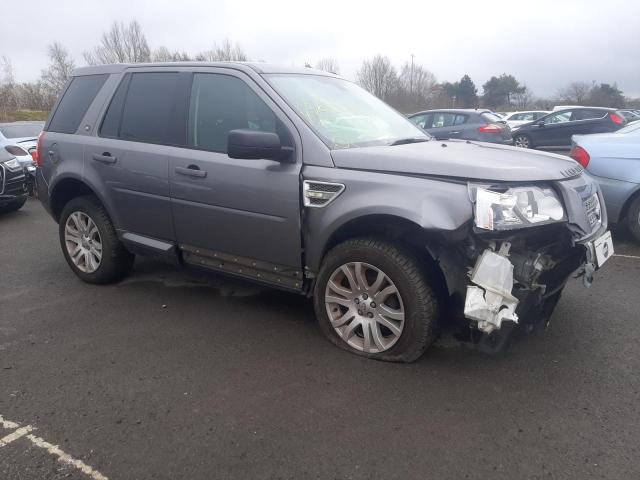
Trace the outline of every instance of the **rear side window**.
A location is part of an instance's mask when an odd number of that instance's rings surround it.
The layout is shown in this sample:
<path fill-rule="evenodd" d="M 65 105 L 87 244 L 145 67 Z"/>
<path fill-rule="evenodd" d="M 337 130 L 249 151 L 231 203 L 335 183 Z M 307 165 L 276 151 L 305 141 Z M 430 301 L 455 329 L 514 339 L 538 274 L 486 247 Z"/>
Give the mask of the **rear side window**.
<path fill-rule="evenodd" d="M 180 79 L 185 77 L 176 72 L 144 72 L 140 73 L 127 74 L 116 90 L 105 115 L 100 130 L 100 136 L 140 142 L 173 145 L 184 145 L 186 140 L 186 125 L 184 121 L 184 112 L 187 106 L 182 104 L 185 100 L 183 93 L 185 83 Z"/>
<path fill-rule="evenodd" d="M 79 76 L 73 78 L 59 104 L 48 126 L 48 131 L 60 133 L 75 133 L 88 109 L 107 79 L 108 74 Z"/>
<path fill-rule="evenodd" d="M 582 120 L 597 119 L 605 117 L 606 112 L 601 110 L 581 109 L 574 111 L 573 115 L 572 120 Z"/>
<path fill-rule="evenodd" d="M 152 143 L 179 144 L 184 144 L 178 131 L 169 128 L 176 114 L 174 107 L 179 89 L 179 73 L 169 72 L 159 72 L 157 73 L 136 73 L 131 75 L 126 98 L 124 104 L 118 137 L 124 140 Z"/>
<path fill-rule="evenodd" d="M 433 114 L 432 128 L 436 128 L 449 127 L 453 125 L 455 118 L 455 114 L 451 113 L 442 113 L 438 112 Z"/>
<path fill-rule="evenodd" d="M 469 116 L 461 114 L 456 114 L 454 120 L 454 125 L 461 125 L 466 123 Z"/>

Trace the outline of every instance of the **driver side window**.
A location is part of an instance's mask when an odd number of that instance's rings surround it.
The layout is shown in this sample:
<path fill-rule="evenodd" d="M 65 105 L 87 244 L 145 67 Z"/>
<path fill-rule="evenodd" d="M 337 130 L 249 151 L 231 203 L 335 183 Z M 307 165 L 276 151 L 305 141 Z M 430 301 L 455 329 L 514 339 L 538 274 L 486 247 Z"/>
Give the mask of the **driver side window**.
<path fill-rule="evenodd" d="M 233 76 L 220 74 L 196 73 L 194 77 L 191 92 L 188 126 L 188 143 L 190 147 L 223 153 L 227 153 L 227 139 L 229 131 L 237 129 L 248 129 L 274 133 L 278 133 L 283 144 L 290 145 L 290 138 L 284 126 L 277 118 L 270 108 L 240 79 Z"/>

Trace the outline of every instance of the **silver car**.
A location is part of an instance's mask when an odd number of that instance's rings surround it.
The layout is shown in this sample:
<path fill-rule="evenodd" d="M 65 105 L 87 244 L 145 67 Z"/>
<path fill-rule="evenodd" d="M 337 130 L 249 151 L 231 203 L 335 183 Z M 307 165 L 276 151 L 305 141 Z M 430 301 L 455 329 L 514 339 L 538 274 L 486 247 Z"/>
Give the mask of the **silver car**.
<path fill-rule="evenodd" d="M 599 182 L 605 200 L 609 219 L 611 223 L 625 223 L 636 240 L 640 242 L 640 121 L 636 121 L 615 132 L 590 135 L 573 135 L 572 140 L 572 149 L 570 155 L 584 167 Z"/>

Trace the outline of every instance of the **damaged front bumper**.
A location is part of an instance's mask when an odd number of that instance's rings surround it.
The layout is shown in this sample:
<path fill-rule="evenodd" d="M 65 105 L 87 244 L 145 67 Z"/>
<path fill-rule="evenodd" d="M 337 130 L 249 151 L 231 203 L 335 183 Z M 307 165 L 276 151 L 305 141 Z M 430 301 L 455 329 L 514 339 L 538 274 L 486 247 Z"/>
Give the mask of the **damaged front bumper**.
<path fill-rule="evenodd" d="M 563 287 L 571 276 L 582 276 L 586 287 L 590 285 L 595 271 L 614 253 L 610 232 L 593 236 L 597 238 L 578 242 L 565 230 L 564 235 L 557 229 L 541 237 L 554 238 L 553 242 L 543 245 L 525 238 L 518 241 L 490 241 L 477 259 L 469 275 L 464 308 L 464 314 L 482 334 L 492 334 L 501 329 L 505 321 L 531 328 L 537 324 L 548 321 L 558 300 Z"/>
<path fill-rule="evenodd" d="M 556 305 L 563 287 L 572 275 L 581 275 L 586 286 L 591 284 L 594 272 L 613 254 L 613 245 L 607 227 L 606 213 L 597 184 L 585 174 L 554 183 L 553 189 L 562 200 L 566 214 L 566 221 L 544 226 L 524 228 L 509 232 L 500 232 L 475 229 L 467 257 L 470 261 L 464 304 L 464 315 L 479 332 L 488 335 L 494 335 L 502 329 L 505 321 L 511 326 L 518 324 L 530 328 L 539 323 L 546 323 Z"/>

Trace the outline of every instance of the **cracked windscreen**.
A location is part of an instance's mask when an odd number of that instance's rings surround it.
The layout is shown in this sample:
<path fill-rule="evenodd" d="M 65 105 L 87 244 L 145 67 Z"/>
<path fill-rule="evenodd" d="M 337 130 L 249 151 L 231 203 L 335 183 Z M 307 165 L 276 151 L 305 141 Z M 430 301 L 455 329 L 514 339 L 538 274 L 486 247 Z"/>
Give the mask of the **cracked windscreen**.
<path fill-rule="evenodd" d="M 428 135 L 386 104 L 352 82 L 337 78 L 325 76 L 294 74 L 273 74 L 265 76 L 272 86 L 297 113 L 323 140 L 331 149 L 338 149 L 406 143 L 413 141 L 424 141 L 430 139 Z"/>

